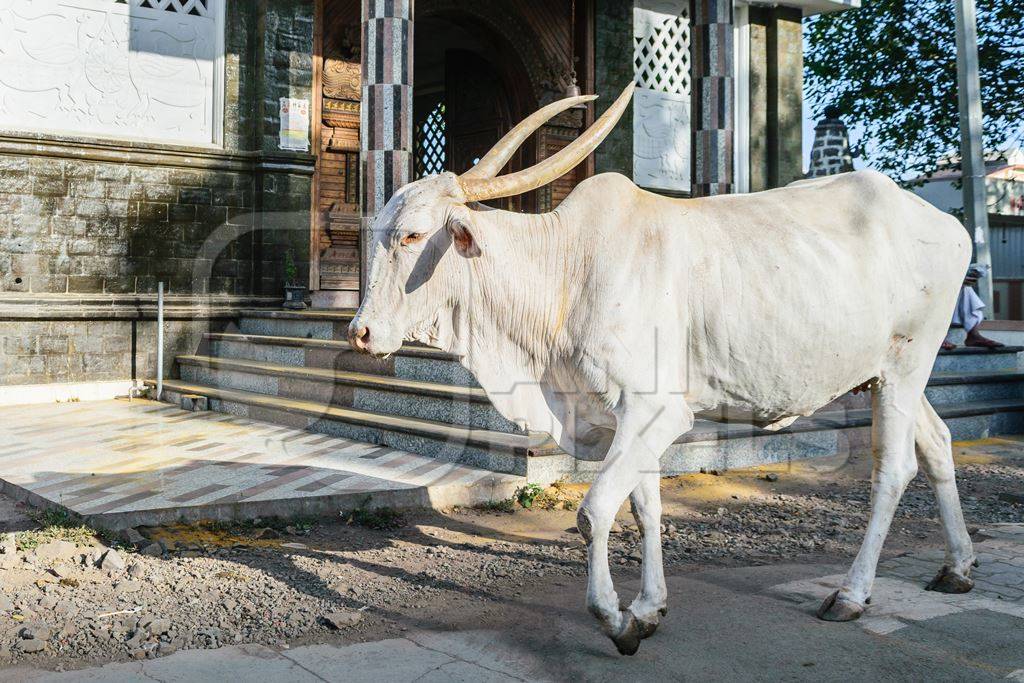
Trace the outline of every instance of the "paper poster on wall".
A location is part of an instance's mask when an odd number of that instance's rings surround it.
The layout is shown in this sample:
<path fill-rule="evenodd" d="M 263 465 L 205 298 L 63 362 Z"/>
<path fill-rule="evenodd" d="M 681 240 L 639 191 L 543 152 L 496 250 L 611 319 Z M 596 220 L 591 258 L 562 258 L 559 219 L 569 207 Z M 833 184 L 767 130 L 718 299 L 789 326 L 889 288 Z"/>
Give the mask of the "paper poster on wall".
<path fill-rule="evenodd" d="M 281 97 L 280 102 L 280 119 L 279 148 L 284 150 L 309 151 L 309 137 L 310 105 L 307 100 Z"/>

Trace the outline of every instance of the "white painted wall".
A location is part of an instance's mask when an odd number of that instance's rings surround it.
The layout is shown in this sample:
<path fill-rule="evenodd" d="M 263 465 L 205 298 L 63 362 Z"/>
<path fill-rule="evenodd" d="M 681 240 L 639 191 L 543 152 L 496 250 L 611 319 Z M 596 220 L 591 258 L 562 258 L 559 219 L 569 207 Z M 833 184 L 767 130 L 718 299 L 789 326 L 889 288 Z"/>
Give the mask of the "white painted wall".
<path fill-rule="evenodd" d="M 8 0 L 0 3 L 0 129 L 10 132 L 37 132 L 212 146 L 220 143 L 222 123 L 224 0 Z"/>

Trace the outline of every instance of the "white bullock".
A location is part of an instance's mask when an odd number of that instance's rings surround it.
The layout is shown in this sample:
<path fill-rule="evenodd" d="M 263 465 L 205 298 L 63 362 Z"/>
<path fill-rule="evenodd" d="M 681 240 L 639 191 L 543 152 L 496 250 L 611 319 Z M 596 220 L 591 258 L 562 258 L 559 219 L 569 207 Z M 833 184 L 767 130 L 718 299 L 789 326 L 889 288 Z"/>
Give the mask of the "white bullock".
<path fill-rule="evenodd" d="M 902 492 L 921 466 L 935 490 L 947 545 L 946 560 L 930 588 L 950 592 L 969 591 L 974 557 L 955 486 L 949 431 L 923 395 L 971 254 L 968 235 L 958 221 L 903 190 L 880 173 L 863 171 L 803 182 L 763 193 L 676 200 L 643 191 L 619 174 L 602 174 L 584 181 L 552 213 L 529 215 L 491 209 L 477 202 L 531 191 L 563 175 L 590 154 L 616 123 L 633 93 L 630 86 L 593 126 L 564 150 L 531 168 L 502 176 L 496 175 L 526 138 L 551 116 L 591 97 L 572 98 L 548 105 L 513 129 L 473 169 L 459 176 L 447 172 L 405 185 L 388 203 L 375 224 L 368 290 L 348 333 L 353 347 L 379 356 L 394 352 L 408 338 L 459 354 L 503 415 L 525 427 L 547 431 L 571 454 L 596 447 L 595 429 L 613 430 L 600 471 L 579 510 L 578 527 L 589 546 L 588 606 L 622 653 L 633 654 L 666 612 L 666 591 L 661 560 L 659 458 L 674 439 L 692 427 L 695 416 L 726 416 L 770 429 L 779 429 L 859 386 L 872 391 L 874 465 L 870 519 L 862 547 L 840 589 L 826 600 L 817 615 L 826 620 L 857 619 L 868 602 L 880 552 Z M 643 536 L 643 587 L 626 611 L 621 610 L 608 567 L 607 540 L 614 516 L 628 495 Z"/>

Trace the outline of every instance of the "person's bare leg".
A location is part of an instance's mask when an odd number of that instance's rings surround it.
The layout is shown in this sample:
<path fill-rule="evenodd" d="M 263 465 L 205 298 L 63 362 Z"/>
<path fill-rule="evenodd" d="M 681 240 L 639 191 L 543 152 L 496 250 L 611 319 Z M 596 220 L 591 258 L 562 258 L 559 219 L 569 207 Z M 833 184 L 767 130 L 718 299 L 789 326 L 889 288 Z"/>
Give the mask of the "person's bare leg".
<path fill-rule="evenodd" d="M 1006 345 L 1002 343 L 985 337 L 978 332 L 978 326 L 976 326 L 968 331 L 965 340 L 965 346 L 989 348 L 1000 348 Z"/>
<path fill-rule="evenodd" d="M 951 339 L 954 330 L 950 329 L 947 334 L 940 346 L 941 350 L 954 350 L 957 346 Z"/>

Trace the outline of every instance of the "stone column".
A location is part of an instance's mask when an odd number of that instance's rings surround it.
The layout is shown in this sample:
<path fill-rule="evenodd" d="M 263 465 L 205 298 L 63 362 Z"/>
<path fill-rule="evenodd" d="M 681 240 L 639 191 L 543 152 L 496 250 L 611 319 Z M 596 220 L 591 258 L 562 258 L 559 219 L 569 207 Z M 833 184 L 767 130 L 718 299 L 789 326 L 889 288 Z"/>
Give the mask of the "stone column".
<path fill-rule="evenodd" d="M 362 237 L 360 241 L 361 291 L 364 292 L 371 254 L 369 248 L 373 221 L 393 194 L 412 179 L 413 139 L 412 120 L 413 34 L 413 0 L 362 0 L 362 91 L 360 137 Z"/>
<path fill-rule="evenodd" d="M 801 23 L 802 14 L 800 8 L 751 6 L 749 10 L 750 42 L 750 190 L 755 192 L 785 185 L 802 177 L 803 171 L 802 143 L 803 65 Z"/>
<path fill-rule="evenodd" d="M 691 58 L 691 171 L 693 196 L 706 196 L 733 192 L 734 85 L 733 0 L 690 0 L 691 34 L 690 52 Z"/>

